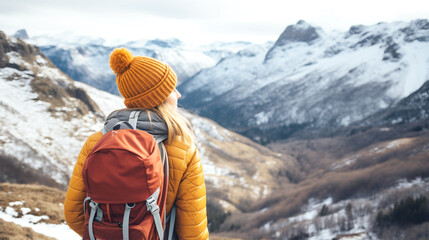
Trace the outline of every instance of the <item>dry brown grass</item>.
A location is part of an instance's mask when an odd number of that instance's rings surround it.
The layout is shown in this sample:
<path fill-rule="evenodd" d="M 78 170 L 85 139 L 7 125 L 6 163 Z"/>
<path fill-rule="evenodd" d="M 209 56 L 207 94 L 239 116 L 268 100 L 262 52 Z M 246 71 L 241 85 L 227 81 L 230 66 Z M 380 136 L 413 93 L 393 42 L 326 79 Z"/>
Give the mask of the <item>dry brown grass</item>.
<path fill-rule="evenodd" d="M 46 220 L 42 220 L 43 222 L 55 224 L 59 224 L 64 222 L 63 208 L 63 204 L 65 196 L 65 192 L 57 189 L 38 185 L 25 185 L 5 183 L 0 183 L 0 205 L 4 210 L 7 206 L 14 208 L 18 212 L 20 217 L 22 215 L 21 208 L 24 207 L 32 209 L 29 214 L 40 216 L 46 215 L 50 218 Z M 17 201 L 24 201 L 23 205 L 9 206 L 9 202 L 15 202 Z M 35 211 L 36 207 L 41 211 Z"/>
<path fill-rule="evenodd" d="M 25 239 L 32 240 L 55 240 L 55 238 L 48 237 L 42 234 L 34 232 L 31 228 L 26 227 L 22 227 L 13 223 L 7 222 L 1 219 L 0 220 L 0 240 L 27 240 Z"/>
<path fill-rule="evenodd" d="M 269 147 L 277 152 L 282 152 L 290 155 L 296 158 L 300 165 L 301 176 L 300 181 L 310 178 L 322 173 L 327 170 L 337 161 L 342 159 L 351 154 L 364 151 L 374 145 L 384 142 L 392 141 L 396 139 L 407 138 L 421 138 L 428 134 L 429 123 L 424 121 L 416 123 L 389 127 L 389 131 L 385 131 L 386 128 L 362 128 L 358 130 L 351 128 L 343 129 L 336 137 L 301 140 L 297 140 L 291 139 L 284 141 L 270 144 Z M 408 157 L 409 153 L 401 148 L 402 154 Z M 367 159 L 371 161 L 369 165 L 374 165 L 371 159 Z M 423 130 L 414 131 L 417 128 Z M 378 161 L 384 161 L 380 157 Z M 391 158 L 386 156 L 385 159 Z"/>
<path fill-rule="evenodd" d="M 15 157 L 4 153 L 0 149 L 0 182 L 6 182 L 24 184 L 39 184 L 51 187 L 62 189 L 67 188 L 63 185 L 59 184 L 54 180 L 50 177 L 45 175 L 40 171 L 38 171 L 24 163 L 20 161 Z"/>
<path fill-rule="evenodd" d="M 429 177 L 429 135 L 424 131 L 415 134 L 404 134 L 407 138 L 400 138 L 402 143 L 395 147 L 388 147 L 378 151 L 373 150 L 382 148 L 390 144 L 395 138 L 385 141 L 391 137 L 398 137 L 398 133 L 391 132 L 385 136 L 374 137 L 369 143 L 357 142 L 358 146 L 346 146 L 354 142 L 348 138 L 315 140 L 311 141 L 302 141 L 298 143 L 288 143 L 289 147 L 295 147 L 286 152 L 296 157 L 306 175 L 305 179 L 294 185 L 288 185 L 277 191 L 264 200 L 254 203 L 250 210 L 246 213 L 232 215 L 221 227 L 222 232 L 237 231 L 243 233 L 258 229 L 266 223 L 292 216 L 300 212 L 303 205 L 307 204 L 309 199 L 313 198 L 318 199 L 333 198 L 334 202 L 353 198 L 371 196 L 395 185 L 399 179 L 414 179 L 418 177 L 424 178 Z M 353 164 L 337 169 L 332 168 L 333 163 L 340 162 L 345 156 L 355 154 L 359 156 Z M 364 138 L 369 138 L 378 132 L 369 131 L 370 136 Z M 293 155 L 301 150 L 301 155 Z M 266 211 L 259 211 L 265 207 Z"/>
<path fill-rule="evenodd" d="M 286 166 L 293 165 L 294 159 L 288 156 L 285 160 L 278 155 L 267 148 L 256 144 L 252 142 L 248 139 L 230 132 L 226 138 L 229 141 L 221 141 L 209 135 L 204 135 L 204 137 L 210 144 L 204 144 L 204 155 L 210 159 L 214 160 L 214 164 L 228 170 L 230 174 L 226 174 L 216 181 L 216 184 L 210 180 L 213 175 L 206 175 L 207 190 L 209 197 L 221 198 L 241 211 L 247 211 L 252 202 L 263 197 L 265 192 L 269 192 L 281 185 L 289 182 L 286 177 L 278 177 L 278 175 L 285 173 Z M 225 186 L 220 189 L 219 186 Z M 221 134 L 224 131 L 220 130 Z"/>
<path fill-rule="evenodd" d="M 294 191 L 283 192 L 283 195 L 280 194 L 273 199 L 269 199 L 262 202 L 257 208 L 260 209 L 271 206 L 272 208 L 250 221 L 248 219 L 246 226 L 250 224 L 258 226 L 266 222 L 293 215 L 299 211 L 301 206 L 307 203 L 309 198 L 323 199 L 329 197 L 333 197 L 334 201 L 338 201 L 350 198 L 375 194 L 380 191 L 396 184 L 396 180 L 403 178 L 412 179 L 416 177 L 427 177 L 429 174 L 429 152 L 405 159 L 392 159 L 376 165 L 367 168 L 344 172 L 337 172 L 329 173 L 319 179 L 306 180 Z"/>
<path fill-rule="evenodd" d="M 94 112 L 101 112 L 98 106 L 88 95 L 84 90 L 73 86 L 72 82 L 67 83 L 59 84 L 50 79 L 35 77 L 30 84 L 32 88 L 33 92 L 38 94 L 38 98 L 33 100 L 39 100 L 50 103 L 49 111 L 53 113 L 62 110 L 57 110 L 63 107 L 74 107 L 76 111 L 67 112 L 66 117 L 72 118 L 79 117 L 86 115 L 89 111 Z M 70 98 L 75 98 L 74 106 L 66 105 Z M 67 87 L 61 86 L 66 85 Z"/>
<path fill-rule="evenodd" d="M 210 235 L 210 239 L 215 240 L 242 240 L 242 238 L 230 238 L 226 237 L 218 236 L 211 234 Z"/>
<path fill-rule="evenodd" d="M 345 234 L 339 235 L 332 239 L 333 240 L 345 240 L 350 238 L 353 239 L 356 237 L 362 237 L 362 235 L 366 235 L 366 232 L 360 232 L 362 233 L 349 234 Z"/>

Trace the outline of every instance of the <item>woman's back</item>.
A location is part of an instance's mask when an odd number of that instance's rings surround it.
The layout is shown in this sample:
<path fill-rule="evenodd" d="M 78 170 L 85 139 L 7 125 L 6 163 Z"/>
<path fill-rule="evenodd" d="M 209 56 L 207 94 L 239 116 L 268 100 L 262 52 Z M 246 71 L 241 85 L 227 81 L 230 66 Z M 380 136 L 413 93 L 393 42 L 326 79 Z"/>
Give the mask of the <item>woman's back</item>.
<path fill-rule="evenodd" d="M 128 109 L 123 111 L 140 110 L 142 118 L 137 120 L 137 128 L 148 132 L 153 135 L 166 135 L 164 142 L 168 157 L 169 165 L 169 176 L 166 208 L 168 214 L 175 203 L 177 211 L 175 230 L 179 239 L 208 239 L 209 235 L 207 227 L 206 204 L 206 191 L 202 166 L 197 149 L 194 143 L 192 129 L 189 123 L 177 110 L 177 101 L 181 96 L 175 88 L 177 78 L 174 72 L 168 66 L 154 59 L 143 57 L 135 57 L 126 49 L 116 49 L 111 53 L 110 64 L 117 76 L 116 82 L 121 95 L 125 98 L 124 102 Z M 69 185 L 64 205 L 66 222 L 73 230 L 82 235 L 84 218 L 83 211 L 83 202 L 87 194 L 84 188 L 82 177 L 82 170 L 85 160 L 99 139 L 103 136 L 101 132 L 96 132 L 89 137 L 82 148 L 75 166 Z M 108 117 L 106 126 L 108 126 L 109 119 Z"/>

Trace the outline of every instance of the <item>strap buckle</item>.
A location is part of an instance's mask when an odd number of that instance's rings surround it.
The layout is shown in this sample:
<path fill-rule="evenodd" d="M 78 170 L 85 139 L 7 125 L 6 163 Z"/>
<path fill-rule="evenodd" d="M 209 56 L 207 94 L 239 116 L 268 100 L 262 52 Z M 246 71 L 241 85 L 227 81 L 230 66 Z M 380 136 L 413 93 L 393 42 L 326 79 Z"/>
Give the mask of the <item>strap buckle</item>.
<path fill-rule="evenodd" d="M 159 208 L 158 205 L 154 205 L 150 210 L 152 214 L 157 214 L 159 212 Z"/>
<path fill-rule="evenodd" d="M 95 210 L 98 206 L 99 204 L 98 203 L 91 200 L 89 204 L 90 207 Z"/>
<path fill-rule="evenodd" d="M 149 197 L 146 201 L 146 205 L 148 210 L 151 211 L 152 214 L 158 212 L 159 212 L 159 207 L 156 203 L 156 199 L 155 198 L 151 196 L 152 197 Z"/>

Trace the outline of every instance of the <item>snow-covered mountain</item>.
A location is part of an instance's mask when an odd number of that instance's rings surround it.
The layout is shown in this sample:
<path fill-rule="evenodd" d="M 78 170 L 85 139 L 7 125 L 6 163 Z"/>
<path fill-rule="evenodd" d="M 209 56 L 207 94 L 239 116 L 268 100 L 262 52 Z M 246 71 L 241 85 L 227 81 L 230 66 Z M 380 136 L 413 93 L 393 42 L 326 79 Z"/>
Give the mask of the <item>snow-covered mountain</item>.
<path fill-rule="evenodd" d="M 83 89 L 79 87 L 69 78 L 55 67 L 48 58 L 44 56 L 38 48 L 11 37 L 6 37 L 4 33 L 0 31 L 0 85 L 4 92 L 0 96 L 0 111 L 2 116 L 1 121 L 1 133 L 0 149 L 2 155 L 12 156 L 25 166 L 36 170 L 51 178 L 61 185 L 66 185 L 76 154 L 76 149 L 80 148 L 82 143 L 90 132 L 97 130 L 96 123 L 100 122 L 104 117 L 100 112 L 98 105 L 91 99 Z"/>
<path fill-rule="evenodd" d="M 360 125 L 383 126 L 387 126 L 397 124 L 411 123 L 427 119 L 429 118 L 429 79 L 417 90 L 407 97 L 401 100 L 394 106 L 384 109 L 357 123 L 356 125 Z"/>
<path fill-rule="evenodd" d="M 0 31 L 0 85 L 4 92 L 0 97 L 0 112 L 3 117 L 1 121 L 0 151 L 1 161 L 8 169 L 14 169 L 14 173 L 1 171 L 2 179 L 11 182 L 23 182 L 22 172 L 37 172 L 43 175 L 34 175 L 33 180 L 48 177 L 64 187 L 68 185 L 68 180 L 81 147 L 88 136 L 102 127 L 105 118 L 112 110 L 124 108 L 122 98 L 73 80 L 56 68 L 39 49 L 13 37 L 7 37 Z M 293 157 L 282 156 L 241 136 L 227 130 L 207 119 L 187 113 L 197 133 L 199 150 L 203 163 L 209 196 L 209 200 L 215 204 L 222 202 L 223 209 L 233 209 L 240 212 L 240 201 L 261 198 L 268 194 L 283 181 L 288 179 L 278 179 L 272 173 L 284 168 L 289 160 L 292 165 L 294 161 Z M 10 164 L 21 163 L 18 167 Z M 214 193 L 221 191 L 221 195 Z M 43 180 L 45 184 L 50 181 Z M 285 161 L 280 158 L 290 159 Z"/>
<path fill-rule="evenodd" d="M 204 69 L 178 88 L 182 91 L 183 105 L 192 109 L 201 115 L 208 117 L 229 128 L 253 136 L 255 140 L 264 141 L 267 136 L 283 138 L 292 132 L 302 128 L 328 128 L 348 125 L 396 103 L 422 86 L 425 81 L 429 80 L 429 20 L 415 20 L 410 22 L 381 23 L 371 26 L 352 26 L 348 32 L 334 32 L 328 33 L 303 21 L 286 28 L 274 45 L 252 46 L 224 59 L 212 68 Z"/>
<path fill-rule="evenodd" d="M 168 63 L 174 70 L 178 76 L 179 84 L 184 82 L 202 69 L 214 66 L 220 59 L 235 53 L 240 49 L 250 44 L 246 42 L 222 43 L 218 43 L 202 46 L 193 46 L 183 43 L 177 39 L 159 39 L 147 40 L 143 39 L 124 43 L 108 43 L 100 38 L 95 39 L 87 37 L 77 36 L 69 33 L 50 36 L 41 36 L 31 37 L 27 42 L 39 46 L 43 53 L 50 58 L 53 63 L 61 70 L 73 79 L 112 93 L 119 95 L 115 86 L 115 76 L 109 66 L 109 56 L 113 49 L 117 47 L 128 47 L 134 55 L 148 56 L 162 61 Z"/>
<path fill-rule="evenodd" d="M 21 29 L 17 31 L 16 32 L 13 36 L 18 39 L 24 40 L 28 40 L 29 38 L 29 37 L 25 29 Z"/>

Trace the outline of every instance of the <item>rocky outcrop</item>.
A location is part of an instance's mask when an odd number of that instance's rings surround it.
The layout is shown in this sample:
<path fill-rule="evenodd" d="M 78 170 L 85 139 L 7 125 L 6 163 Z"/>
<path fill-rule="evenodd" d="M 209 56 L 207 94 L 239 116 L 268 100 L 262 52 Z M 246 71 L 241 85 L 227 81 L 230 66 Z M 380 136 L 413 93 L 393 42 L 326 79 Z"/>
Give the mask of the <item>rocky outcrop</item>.
<path fill-rule="evenodd" d="M 25 29 L 21 29 L 17 31 L 13 36 L 18 39 L 24 40 L 28 40 L 29 38 L 29 37 Z"/>
<path fill-rule="evenodd" d="M 310 44 L 321 36 L 318 32 L 317 28 L 313 27 L 303 20 L 299 20 L 296 25 L 290 25 L 286 27 L 286 28 L 277 40 L 272 48 L 268 52 L 265 58 L 265 60 L 271 59 L 271 54 L 276 48 L 281 47 L 289 43 L 294 42 L 304 42 Z"/>
<path fill-rule="evenodd" d="M 10 58 L 6 53 L 13 52 L 17 53 L 14 56 L 18 57 L 31 64 L 35 63 L 36 56 L 41 55 L 45 60 L 50 67 L 53 67 L 53 64 L 45 57 L 43 55 L 40 50 L 37 46 L 30 45 L 19 39 L 12 37 L 11 41 L 8 38 L 4 33 L 5 32 L 0 31 L 0 67 L 9 67 L 16 68 L 22 70 L 29 68 L 21 64 L 10 62 Z"/>
<path fill-rule="evenodd" d="M 423 42 L 429 42 L 429 35 L 427 34 L 429 30 L 429 21 L 426 19 L 417 19 L 419 20 L 412 21 L 410 25 L 406 27 L 401 29 L 401 30 L 405 35 L 404 40 L 408 42 L 418 41 Z"/>
<path fill-rule="evenodd" d="M 41 51 L 38 47 L 27 43 L 20 39 L 14 37 L 8 38 L 4 33 L 0 31 L 0 68 L 11 68 L 22 72 L 27 71 L 26 73 L 22 73 L 22 77 L 27 75 L 31 80 L 30 85 L 33 91 L 38 94 L 38 98 L 33 100 L 42 100 L 51 104 L 50 111 L 54 114 L 68 103 L 70 98 L 76 99 L 75 104 L 78 111 L 82 116 L 88 113 L 89 111 L 94 113 L 99 114 L 100 110 L 96 103 L 90 98 L 84 90 L 74 86 L 74 81 L 64 74 L 56 69 L 52 63 Z M 47 75 L 46 72 L 50 72 L 50 68 L 58 72 L 58 75 Z M 20 79 L 17 75 L 14 79 Z"/>
<path fill-rule="evenodd" d="M 296 25 L 291 25 L 287 27 L 277 40 L 274 45 L 275 46 L 283 46 L 287 44 L 289 42 L 303 42 L 310 43 L 314 40 L 320 37 L 319 33 L 318 33 L 316 28 L 310 25 L 301 19 L 300 21 L 298 21 Z"/>

